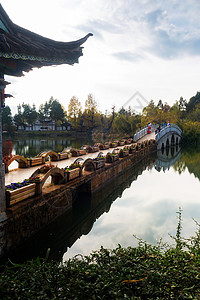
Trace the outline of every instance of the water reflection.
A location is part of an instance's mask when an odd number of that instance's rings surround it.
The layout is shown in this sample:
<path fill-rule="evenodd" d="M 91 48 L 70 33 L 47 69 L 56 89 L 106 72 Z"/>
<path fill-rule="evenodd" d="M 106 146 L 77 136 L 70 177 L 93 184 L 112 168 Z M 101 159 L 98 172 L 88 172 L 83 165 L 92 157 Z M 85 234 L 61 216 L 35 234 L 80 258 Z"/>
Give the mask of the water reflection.
<path fill-rule="evenodd" d="M 6 156 L 7 151 L 8 152 L 13 154 L 17 154 L 21 155 L 25 157 L 33 157 L 40 153 L 42 151 L 47 151 L 52 150 L 56 152 L 61 152 L 63 149 L 68 148 L 73 148 L 71 147 L 78 149 L 84 144 L 92 144 L 92 141 L 90 137 L 88 137 L 81 139 L 79 138 L 75 139 L 67 137 L 46 137 L 40 136 L 42 137 L 30 138 L 26 138 L 22 137 L 18 138 L 14 138 L 10 139 L 5 137 L 3 139 L 3 150 Z M 12 147 L 11 145 L 12 142 Z"/>
<path fill-rule="evenodd" d="M 41 231 L 28 241 L 23 244 L 23 247 L 20 247 L 15 251 L 7 255 L 16 262 L 18 262 L 38 256 L 44 257 L 48 248 L 52 249 L 51 250 L 50 258 L 58 260 L 62 260 L 63 256 L 67 251 L 80 237 L 89 233 L 93 227 L 93 225 L 100 216 L 105 213 L 108 213 L 113 202 L 118 198 L 122 197 L 124 190 L 130 187 L 133 181 L 137 180 L 138 176 L 142 174 L 147 167 L 154 164 L 156 155 L 152 155 L 152 157 L 144 159 L 141 163 L 127 171 L 100 190 L 91 196 L 82 194 L 77 197 L 77 201 L 75 202 L 71 211 L 61 216 L 57 220 Z"/>
<path fill-rule="evenodd" d="M 164 173 L 167 169 L 168 170 L 180 159 L 181 155 L 181 149 L 179 145 L 177 145 L 173 147 L 168 147 L 157 152 L 157 159 L 155 163 L 155 169 L 159 172 L 162 170 Z"/>
<path fill-rule="evenodd" d="M 136 166 L 130 169 L 90 197 L 82 194 L 74 205 L 72 210 L 58 219 L 53 223 L 27 242 L 10 257 L 15 261 L 20 260 L 20 254 L 22 260 L 36 256 L 44 256 L 48 248 L 51 248 L 51 258 L 59 260 L 68 258 L 78 254 L 87 255 L 92 251 L 98 249 L 102 246 L 109 248 L 115 248 L 119 242 L 122 246 L 136 246 L 138 241 L 133 239 L 133 233 L 150 243 L 155 244 L 159 241 L 161 237 L 168 242 L 172 242 L 168 234 L 176 235 L 177 222 L 176 213 L 181 206 L 183 212 L 183 236 L 188 237 L 195 233 L 196 229 L 192 217 L 199 221 L 200 211 L 199 192 L 200 184 L 199 180 L 200 170 L 200 151 L 198 150 L 174 148 L 151 156 L 151 160 L 145 160 Z"/>
<path fill-rule="evenodd" d="M 186 237 L 193 235 L 196 230 L 195 223 L 192 218 L 199 220 L 200 212 L 199 193 L 200 183 L 189 173 L 187 167 L 183 173 L 179 175 L 173 167 L 172 162 L 178 163 L 180 160 L 180 152 L 177 150 L 177 156 L 174 150 L 169 158 L 170 151 L 167 152 L 169 170 L 165 173 L 163 169 L 159 172 L 154 168 L 154 164 L 149 164 L 139 177 L 130 183 L 129 188 L 125 188 L 120 196 L 117 197 L 113 203 L 108 214 L 104 214 L 94 223 L 93 228 L 87 236 L 82 236 L 64 255 L 65 260 L 79 253 L 83 255 L 87 255 L 92 251 L 98 249 L 102 246 L 109 248 L 114 248 L 120 243 L 123 247 L 132 246 L 137 246 L 137 240 L 132 236 L 135 234 L 140 238 L 152 244 L 156 245 L 161 238 L 166 242 L 171 244 L 175 242 L 170 238 L 169 233 L 175 236 L 176 232 L 177 222 L 176 213 L 180 206 L 183 210 L 183 226 L 182 235 Z M 113 185 L 113 193 L 117 185 Z"/>
<path fill-rule="evenodd" d="M 180 175 L 183 171 L 184 173 L 186 169 L 188 170 L 190 174 L 192 174 L 197 178 L 200 180 L 200 144 L 199 146 L 191 147 L 193 146 L 188 147 L 184 147 L 182 150 L 182 154 L 180 160 L 179 160 L 174 164 L 174 168 Z"/>
<path fill-rule="evenodd" d="M 5 139 L 7 140 L 3 140 L 2 146 L 2 150 L 3 156 L 9 156 L 13 151 L 13 143 L 11 139 Z"/>

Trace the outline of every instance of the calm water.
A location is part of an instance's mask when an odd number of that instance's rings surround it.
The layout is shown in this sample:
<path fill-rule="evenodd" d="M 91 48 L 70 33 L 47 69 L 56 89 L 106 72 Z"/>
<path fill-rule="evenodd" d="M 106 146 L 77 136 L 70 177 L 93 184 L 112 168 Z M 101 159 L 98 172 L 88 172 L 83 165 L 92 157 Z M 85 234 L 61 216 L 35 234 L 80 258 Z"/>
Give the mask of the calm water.
<path fill-rule="evenodd" d="M 74 148 L 78 149 L 83 145 L 89 143 L 87 144 L 92 144 L 92 142 L 90 138 L 84 139 L 80 139 L 60 137 L 54 137 L 56 138 L 42 136 L 44 137 L 37 137 L 32 138 L 28 137 L 27 138 L 23 137 L 15 137 L 17 138 L 3 136 L 3 153 L 4 155 L 15 154 L 21 155 L 25 157 L 33 157 L 40 153 L 42 151 L 47 151 L 52 150 L 56 152 L 60 152 L 64 149 L 69 148 Z"/>
<path fill-rule="evenodd" d="M 51 248 L 51 257 L 60 260 L 63 258 L 65 260 L 75 255 L 80 254 L 86 255 L 102 246 L 109 248 L 113 248 L 120 244 L 123 246 L 137 246 L 137 241 L 133 235 L 137 235 L 140 238 L 155 245 L 162 237 L 165 242 L 174 243 L 168 234 L 175 235 L 177 223 L 177 212 L 180 206 L 182 210 L 183 228 L 182 232 L 185 237 L 189 237 L 194 234 L 196 227 L 193 218 L 200 223 L 200 199 L 199 195 L 200 185 L 200 148 L 191 148 L 186 150 L 174 149 L 166 153 L 158 153 L 158 155 L 142 162 L 114 180 L 101 190 L 93 194 L 91 198 L 87 197 L 81 197 L 74 206 L 73 210 L 63 216 L 46 228 L 25 244 L 20 250 L 12 255 L 16 260 L 19 253 L 23 253 L 23 257 L 29 257 L 45 255 L 48 248 Z"/>
<path fill-rule="evenodd" d="M 135 235 L 150 243 L 155 244 L 162 238 L 169 243 L 173 243 L 173 241 L 169 236 L 169 234 L 175 235 L 177 223 L 177 212 L 180 206 L 182 210 L 183 228 L 182 232 L 185 237 L 189 237 L 194 234 L 196 227 L 194 220 L 192 218 L 200 222 L 200 198 L 199 194 L 200 188 L 200 151 L 192 151 L 188 148 L 189 152 L 178 153 L 177 157 L 173 157 L 168 160 L 167 157 L 160 155 L 160 159 L 154 161 L 147 166 L 140 176 L 134 176 L 134 167 L 129 173 L 129 179 L 132 176 L 133 181 L 125 180 L 125 186 L 113 202 L 108 212 L 104 212 L 95 222 L 91 231 L 85 236 L 83 235 L 64 255 L 64 260 L 79 253 L 85 255 L 96 249 L 99 249 L 101 245 L 108 248 L 113 248 L 120 244 L 123 246 L 137 246 L 137 240 L 132 236 Z M 110 197 L 117 192 L 113 190 L 118 186 L 120 179 L 113 185 Z M 142 167 L 136 171 L 136 175 L 141 173 Z"/>

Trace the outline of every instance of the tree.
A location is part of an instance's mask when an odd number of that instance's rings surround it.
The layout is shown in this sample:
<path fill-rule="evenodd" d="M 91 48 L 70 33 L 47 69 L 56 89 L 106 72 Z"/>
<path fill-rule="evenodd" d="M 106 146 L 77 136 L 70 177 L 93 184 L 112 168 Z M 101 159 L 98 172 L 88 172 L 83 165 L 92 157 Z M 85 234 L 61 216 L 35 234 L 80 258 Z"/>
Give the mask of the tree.
<path fill-rule="evenodd" d="M 14 122 L 18 128 L 18 126 L 22 126 L 24 125 L 22 113 L 22 108 L 20 104 L 17 106 L 17 114 L 14 115 Z"/>
<path fill-rule="evenodd" d="M 189 113 L 188 118 L 190 120 L 194 122 L 198 121 L 197 122 L 200 120 L 200 103 L 198 103 L 195 107 L 195 109 L 194 109 Z"/>
<path fill-rule="evenodd" d="M 169 115 L 170 122 L 175 124 L 180 120 L 182 112 L 181 112 L 179 108 L 180 108 L 179 103 L 177 100 L 176 103 L 171 107 L 170 112 L 170 117 Z"/>
<path fill-rule="evenodd" d="M 118 114 L 117 118 L 116 116 L 115 118 L 112 125 L 112 131 L 113 133 L 117 132 L 118 133 L 127 134 L 131 132 L 131 127 L 127 117 L 125 114 Z"/>
<path fill-rule="evenodd" d="M 191 97 L 187 105 L 186 104 L 186 108 L 187 112 L 189 112 L 193 110 L 198 103 L 200 103 L 200 92 L 197 92 L 197 94 L 195 96 Z"/>
<path fill-rule="evenodd" d="M 46 101 L 44 105 L 42 103 L 39 108 L 39 114 L 38 112 L 39 118 L 42 121 L 50 118 L 58 122 L 59 121 L 63 122 L 65 117 L 65 113 L 64 109 L 57 99 L 54 99 L 52 96 L 48 102 Z"/>
<path fill-rule="evenodd" d="M 81 104 L 78 99 L 74 95 L 70 100 L 68 107 L 68 118 L 69 120 L 72 124 L 75 129 L 77 129 L 77 121 L 78 117 L 80 119 L 81 115 L 82 114 L 81 111 Z M 79 124 L 80 122 L 80 120 L 79 119 Z"/>
<path fill-rule="evenodd" d="M 133 135 L 136 130 L 137 127 L 140 126 L 141 122 L 141 117 L 133 112 L 132 111 L 130 107 L 127 110 L 123 108 L 119 110 L 120 111 L 116 114 L 114 119 L 113 119 L 111 131 L 112 133 L 116 133 L 122 135 Z"/>
<path fill-rule="evenodd" d="M 85 102 L 85 111 L 91 113 L 95 114 L 96 113 L 98 112 L 97 107 L 97 103 L 94 98 L 94 96 L 90 93 L 89 95 L 88 93 L 88 97 Z"/>
<path fill-rule="evenodd" d="M 56 100 L 52 100 L 50 108 L 50 116 L 53 120 L 58 121 L 64 121 L 65 113 L 62 106 L 59 102 L 59 101 L 55 99 Z"/>
<path fill-rule="evenodd" d="M 44 120 L 50 118 L 50 114 L 52 101 L 52 97 L 51 97 L 48 103 L 46 100 L 45 104 L 41 104 L 39 108 L 39 118 L 40 120 Z"/>
<path fill-rule="evenodd" d="M 88 127 L 89 131 L 93 130 L 95 127 L 99 125 L 100 121 L 100 116 L 97 109 L 97 103 L 95 100 L 93 95 L 91 94 L 89 94 L 88 97 L 85 102 L 85 109 L 83 114 L 84 120 L 85 125 Z"/>
<path fill-rule="evenodd" d="M 166 101 L 163 106 L 163 111 L 165 112 L 169 112 L 171 107 L 169 105 Z"/>
<path fill-rule="evenodd" d="M 111 109 L 112 109 L 112 112 L 109 116 L 106 110 L 106 112 L 104 118 L 104 125 L 103 127 L 104 131 L 110 132 L 110 131 L 112 127 L 113 122 L 116 114 L 115 111 L 116 108 L 114 104 Z"/>
<path fill-rule="evenodd" d="M 14 130 L 14 128 L 12 120 L 11 110 L 9 106 L 5 106 L 2 111 L 2 122 L 3 130 L 8 131 L 10 132 Z"/>
<path fill-rule="evenodd" d="M 126 115 L 126 111 L 123 106 L 119 111 L 118 114 L 122 115 Z"/>
<path fill-rule="evenodd" d="M 157 106 L 158 108 L 162 110 L 163 109 L 163 105 L 162 100 L 159 100 Z"/>
<path fill-rule="evenodd" d="M 157 123 L 158 121 L 158 109 L 159 111 L 158 107 L 156 107 L 153 100 L 151 100 L 148 105 L 149 106 L 144 107 L 143 111 L 142 112 L 142 116 L 141 120 L 142 126 L 148 125 L 146 124 L 150 122 L 153 123 Z"/>
<path fill-rule="evenodd" d="M 31 125 L 36 121 L 38 117 L 38 113 L 36 112 L 36 108 L 34 104 L 33 104 L 32 108 L 29 104 L 24 104 L 24 102 L 22 105 L 23 111 L 22 115 L 22 119 L 24 123 L 29 123 L 27 124 Z"/>
<path fill-rule="evenodd" d="M 187 102 L 184 98 L 183 100 L 183 97 L 180 97 L 180 100 L 178 102 L 178 106 L 180 111 L 185 111 L 187 106 Z"/>

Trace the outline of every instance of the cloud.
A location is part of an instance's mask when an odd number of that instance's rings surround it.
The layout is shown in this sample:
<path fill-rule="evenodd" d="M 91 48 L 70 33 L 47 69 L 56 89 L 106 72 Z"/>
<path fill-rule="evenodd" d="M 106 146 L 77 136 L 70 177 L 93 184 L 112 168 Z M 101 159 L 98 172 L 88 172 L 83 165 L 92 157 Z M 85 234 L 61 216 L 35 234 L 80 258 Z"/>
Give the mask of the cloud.
<path fill-rule="evenodd" d="M 143 19 L 146 24 L 146 34 L 151 42 L 151 46 L 146 48 L 151 54 L 167 59 L 178 57 L 185 55 L 199 55 L 200 53 L 199 49 L 200 41 L 199 35 L 200 33 L 200 24 L 199 20 L 194 22 L 196 14 L 195 7 L 192 9 L 186 1 L 184 4 L 179 5 L 175 4 L 174 7 L 169 7 L 164 4 L 160 4 L 160 8 L 152 11 L 146 14 L 144 14 Z M 174 8 L 175 12 L 176 13 L 171 9 Z"/>
<path fill-rule="evenodd" d="M 15 107 L 22 102 L 36 103 L 39 107 L 40 103 L 49 99 L 51 95 L 60 100 L 66 108 L 70 99 L 74 94 L 83 102 L 89 92 L 93 93 L 100 103 L 100 110 L 109 109 L 114 103 L 117 107 L 121 107 L 121 101 L 125 102 L 137 90 L 147 98 L 157 100 L 162 99 L 170 104 L 181 96 L 188 99 L 198 90 L 199 71 L 197 66 L 200 61 L 200 22 L 199 15 L 200 3 L 195 0 L 178 1 L 144 0 L 103 0 L 99 1 L 87 0 L 83 1 L 79 0 L 70 1 L 62 0 L 55 1 L 51 0 L 35 0 L 32 15 L 25 0 L 13 1 L 2 0 L 1 3 L 13 22 L 32 31 L 52 39 L 63 41 L 74 41 L 91 32 L 95 35 L 84 44 L 83 56 L 74 67 L 65 65 L 54 68 L 48 67 L 47 70 L 43 68 L 26 74 L 24 79 L 19 77 L 7 87 L 6 92 L 11 93 L 15 90 Z M 49 84 L 56 78 L 60 81 L 56 84 Z M 37 13 L 37 22 L 34 17 Z M 12 104 L 8 98 L 7 103 Z M 36 11 L 39 4 L 40 10 Z M 11 77 L 6 79 L 11 82 Z M 37 85 L 37 89 L 32 88 Z"/>
<path fill-rule="evenodd" d="M 169 4 L 160 0 L 154 1 L 153 0 L 135 1 L 126 0 L 126 1 L 119 0 L 117 1 L 110 1 L 108 5 L 104 0 L 105 9 L 103 14 L 101 12 L 101 18 L 95 18 L 99 15 L 96 10 L 92 19 L 78 27 L 87 32 L 93 32 L 95 37 L 105 41 L 108 34 L 119 36 L 114 39 L 113 47 L 117 50 L 112 55 L 120 60 L 133 61 L 138 61 L 142 56 L 138 53 L 145 52 L 144 58 L 149 54 L 166 59 L 172 59 L 186 55 L 199 55 L 200 35 L 200 22 L 198 16 L 198 11 L 199 5 L 194 1 L 192 6 L 189 1 L 182 3 L 174 2 Z M 110 39 L 113 42 L 112 36 Z"/>
<path fill-rule="evenodd" d="M 185 56 L 200 55 L 200 40 L 199 38 L 191 37 L 187 37 L 186 35 L 176 34 L 175 35 L 171 34 L 165 30 L 160 29 L 153 32 L 152 45 L 145 49 L 154 55 L 161 57 L 165 59 L 173 59 L 177 57 Z"/>
<path fill-rule="evenodd" d="M 97 19 L 95 20 L 90 20 L 85 24 L 83 24 L 77 27 L 78 29 L 83 31 L 86 32 L 92 32 L 96 38 L 103 39 L 103 35 L 106 34 L 110 33 L 115 34 L 119 34 L 121 30 L 119 26 L 103 20 Z"/>
<path fill-rule="evenodd" d="M 133 62 L 143 59 L 144 57 L 143 58 L 140 54 L 129 52 L 131 51 L 124 51 L 120 52 L 112 53 L 112 57 L 113 56 L 120 60 L 124 61 Z"/>
<path fill-rule="evenodd" d="M 159 9 L 152 11 L 148 13 L 145 15 L 145 19 L 148 25 L 152 24 L 150 25 L 153 27 L 159 25 L 162 20 L 164 15 L 165 15 L 165 12 L 163 10 Z"/>

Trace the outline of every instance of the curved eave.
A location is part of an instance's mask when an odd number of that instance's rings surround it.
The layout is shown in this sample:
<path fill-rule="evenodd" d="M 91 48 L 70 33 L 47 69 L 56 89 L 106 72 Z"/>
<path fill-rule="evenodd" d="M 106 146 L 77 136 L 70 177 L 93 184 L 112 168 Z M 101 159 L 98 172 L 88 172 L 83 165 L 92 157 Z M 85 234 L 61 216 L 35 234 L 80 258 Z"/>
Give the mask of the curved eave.
<path fill-rule="evenodd" d="M 81 53 L 73 54 L 73 56 L 67 58 L 61 59 L 54 58 L 48 59 L 44 57 L 26 56 L 22 54 L 14 53 L 4 53 L 0 52 L 0 66 L 5 71 L 3 71 L 5 75 L 18 76 L 23 76 L 23 72 L 28 72 L 32 70 L 34 68 L 40 68 L 44 66 L 49 66 L 65 64 L 72 65 L 79 62 L 78 61 L 79 57 L 83 54 Z"/>
<path fill-rule="evenodd" d="M 16 76 L 23 76 L 23 71 L 27 72 L 31 70 L 35 67 L 39 68 L 43 66 L 48 66 L 62 64 L 67 64 L 71 65 L 78 62 L 79 57 L 83 55 L 81 46 L 89 37 L 94 34 L 90 33 L 78 40 L 70 42 L 62 42 L 53 40 L 32 32 L 17 25 L 12 22 L 0 4 L 0 19 L 3 25 L 0 29 L 0 67 L 4 69 L 4 74 Z"/>
<path fill-rule="evenodd" d="M 31 39 L 35 45 L 35 43 L 39 43 L 42 45 L 50 47 L 54 47 L 59 50 L 72 50 L 76 48 L 81 46 L 84 42 L 85 43 L 88 38 L 94 34 L 90 33 L 89 33 L 81 39 L 69 42 L 56 41 L 40 35 L 28 30 L 21 27 L 17 25 L 13 24 L 14 33 L 19 37 L 23 37 L 23 38 L 27 39 L 27 41 L 31 42 Z"/>

